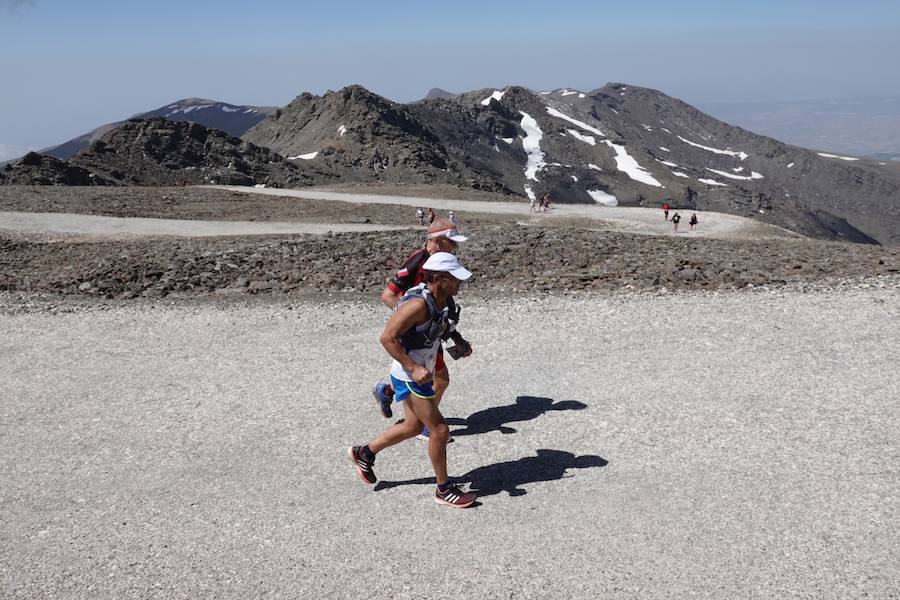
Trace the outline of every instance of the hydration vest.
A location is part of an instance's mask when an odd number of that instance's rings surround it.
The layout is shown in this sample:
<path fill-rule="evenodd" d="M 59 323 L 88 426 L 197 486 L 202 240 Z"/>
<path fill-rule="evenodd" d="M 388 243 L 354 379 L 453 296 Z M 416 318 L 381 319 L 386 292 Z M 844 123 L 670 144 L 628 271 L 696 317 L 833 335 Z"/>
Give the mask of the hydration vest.
<path fill-rule="evenodd" d="M 436 348 L 442 339 L 446 339 L 452 331 L 458 318 L 458 311 L 452 297 L 447 297 L 445 308 L 439 309 L 431 293 L 423 283 L 408 290 L 398 303 L 395 310 L 407 302 L 416 299 L 424 299 L 427 308 L 429 319 L 423 323 L 412 327 L 401 335 L 399 339 L 405 351 Z"/>

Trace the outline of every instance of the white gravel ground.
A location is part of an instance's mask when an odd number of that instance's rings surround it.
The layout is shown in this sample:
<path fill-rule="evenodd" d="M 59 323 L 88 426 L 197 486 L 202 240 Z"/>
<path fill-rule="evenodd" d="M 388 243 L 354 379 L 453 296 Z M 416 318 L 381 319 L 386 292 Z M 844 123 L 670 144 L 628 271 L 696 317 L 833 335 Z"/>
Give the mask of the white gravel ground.
<path fill-rule="evenodd" d="M 362 483 L 344 454 L 346 445 L 365 442 L 385 426 L 367 393 L 389 364 L 376 339 L 387 312 L 374 304 L 271 306 L 140 306 L 57 314 L 0 315 L 0 597 L 25 598 L 440 598 L 897 598 L 900 594 L 900 442 L 900 376 L 900 295 L 895 290 L 851 290 L 842 292 L 645 295 L 471 303 L 462 314 L 476 355 L 450 365 L 453 383 L 443 406 L 449 418 L 470 418 L 469 431 L 449 447 L 451 472 L 481 488 L 483 505 L 463 512 L 434 504 L 425 444 L 414 439 L 379 455 L 375 471 L 388 485 L 377 491 Z"/>

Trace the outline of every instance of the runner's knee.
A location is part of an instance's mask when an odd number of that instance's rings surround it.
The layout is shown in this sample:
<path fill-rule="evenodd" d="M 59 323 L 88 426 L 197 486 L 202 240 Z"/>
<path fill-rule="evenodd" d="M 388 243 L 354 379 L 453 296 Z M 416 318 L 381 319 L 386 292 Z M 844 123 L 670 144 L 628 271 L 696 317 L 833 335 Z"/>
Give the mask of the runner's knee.
<path fill-rule="evenodd" d="M 442 443 L 447 443 L 449 439 L 449 428 L 446 423 L 442 423 L 429 429 L 431 437 Z"/>
<path fill-rule="evenodd" d="M 413 437 L 421 433 L 424 428 L 424 424 L 420 421 L 413 422 L 405 421 L 403 423 L 399 424 L 405 434 L 409 437 Z"/>

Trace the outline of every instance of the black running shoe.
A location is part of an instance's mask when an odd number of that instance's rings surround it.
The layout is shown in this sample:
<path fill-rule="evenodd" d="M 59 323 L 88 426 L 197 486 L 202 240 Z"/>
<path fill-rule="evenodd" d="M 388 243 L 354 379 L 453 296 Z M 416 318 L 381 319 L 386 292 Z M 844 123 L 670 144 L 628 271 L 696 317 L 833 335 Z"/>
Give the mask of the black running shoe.
<path fill-rule="evenodd" d="M 459 508 L 466 508 L 475 503 L 476 499 L 475 494 L 468 492 L 464 493 L 455 485 L 450 485 L 445 492 L 441 492 L 436 487 L 435 496 L 435 502 L 442 504 Z"/>
<path fill-rule="evenodd" d="M 370 461 L 363 457 L 360 452 L 361 448 L 360 446 L 354 446 L 347 449 L 347 453 L 350 459 L 356 467 L 360 476 L 366 483 L 373 484 L 377 482 L 377 478 L 372 468 L 374 464 L 374 459 Z"/>

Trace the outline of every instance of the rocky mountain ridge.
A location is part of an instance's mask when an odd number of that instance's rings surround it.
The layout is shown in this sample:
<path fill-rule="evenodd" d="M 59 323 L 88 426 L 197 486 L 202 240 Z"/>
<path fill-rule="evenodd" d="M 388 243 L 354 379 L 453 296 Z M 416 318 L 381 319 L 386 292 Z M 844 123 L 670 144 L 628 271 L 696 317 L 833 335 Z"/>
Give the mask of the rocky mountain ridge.
<path fill-rule="evenodd" d="M 676 99 L 655 90 L 613 82 L 590 92 L 567 89 L 535 92 L 519 86 L 480 90 L 404 104 L 394 102 L 355 85 L 319 96 L 304 93 L 245 132 L 242 140 L 274 152 L 273 162 L 295 167 L 263 176 L 264 169 L 248 180 L 244 171 L 231 178 L 231 159 L 211 157 L 206 169 L 217 169 L 217 181 L 250 181 L 278 185 L 328 184 L 337 182 L 443 184 L 502 193 L 523 200 L 549 193 L 555 202 L 578 202 L 633 206 L 658 206 L 666 201 L 680 209 L 712 210 L 754 218 L 818 238 L 887 244 L 900 244 L 900 165 L 805 150 L 723 123 Z M 166 184 L 173 180 L 168 166 L 163 170 L 143 169 L 139 176 L 112 176 L 113 183 Z M 73 158 L 70 164 L 95 173 L 93 179 L 110 180 L 111 170 L 94 154 Z M 120 141 L 103 139 L 108 156 Z M 146 158 L 127 153 L 136 165 Z M 119 175 L 126 175 L 126 163 L 121 163 Z M 6 181 L 14 182 L 7 166 Z"/>
<path fill-rule="evenodd" d="M 245 138 L 350 181 L 441 182 L 529 197 L 549 193 L 556 202 L 592 202 L 631 206 L 660 206 L 664 201 L 685 209 L 713 210 L 755 218 L 816 237 L 871 243 L 900 244 L 900 165 L 818 153 L 788 145 L 718 121 L 683 102 L 655 90 L 616 83 L 588 92 L 566 89 L 536 92 L 515 85 L 499 90 L 487 89 L 400 105 L 355 86 L 319 97 L 305 94 L 246 133 Z"/>

